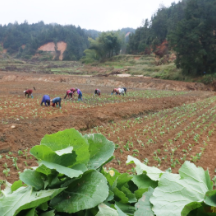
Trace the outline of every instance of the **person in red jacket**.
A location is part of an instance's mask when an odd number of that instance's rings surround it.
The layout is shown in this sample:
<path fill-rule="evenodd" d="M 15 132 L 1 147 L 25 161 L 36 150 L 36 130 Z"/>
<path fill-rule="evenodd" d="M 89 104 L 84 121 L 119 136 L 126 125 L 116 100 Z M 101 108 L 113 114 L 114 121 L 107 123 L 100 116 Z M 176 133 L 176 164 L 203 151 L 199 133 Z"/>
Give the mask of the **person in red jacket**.
<path fill-rule="evenodd" d="M 72 91 L 74 94 L 76 91 L 76 89 L 75 88 L 71 88 L 70 91 Z"/>
<path fill-rule="evenodd" d="M 67 96 L 71 98 L 72 99 L 74 92 L 70 90 L 68 90 L 67 89 L 66 94 L 64 98 L 65 100 L 67 97 Z"/>
<path fill-rule="evenodd" d="M 33 97 L 32 93 L 33 91 L 33 90 L 29 89 L 24 91 L 25 95 L 25 98 L 27 94 L 29 99 L 29 96 Z"/>

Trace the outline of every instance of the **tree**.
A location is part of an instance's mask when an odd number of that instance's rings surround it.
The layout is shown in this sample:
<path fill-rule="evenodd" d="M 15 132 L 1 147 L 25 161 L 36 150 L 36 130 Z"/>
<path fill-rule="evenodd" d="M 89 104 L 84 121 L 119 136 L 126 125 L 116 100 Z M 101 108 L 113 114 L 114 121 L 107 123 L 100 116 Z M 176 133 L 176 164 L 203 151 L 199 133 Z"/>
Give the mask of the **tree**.
<path fill-rule="evenodd" d="M 89 44 L 90 42 L 89 50 L 93 50 L 95 52 L 91 52 L 87 50 L 86 50 L 83 52 L 87 55 L 82 58 L 83 62 L 87 62 L 87 63 L 91 61 L 90 58 L 93 57 L 92 60 L 96 59 L 101 61 L 102 60 L 106 59 L 104 58 L 109 58 L 115 55 L 118 55 L 120 51 L 122 43 L 122 38 L 119 32 L 104 32 L 100 34 L 98 38 L 95 39 L 89 38 Z"/>
<path fill-rule="evenodd" d="M 196 75 L 200 75 L 204 73 L 214 73 L 216 70 L 216 12 L 216 0 L 189 0 L 186 7 L 185 12 L 185 17 L 177 26 L 176 31 L 174 31 L 170 34 L 169 39 L 173 48 L 177 54 L 176 64 L 178 68 L 182 68 L 185 74 Z"/>

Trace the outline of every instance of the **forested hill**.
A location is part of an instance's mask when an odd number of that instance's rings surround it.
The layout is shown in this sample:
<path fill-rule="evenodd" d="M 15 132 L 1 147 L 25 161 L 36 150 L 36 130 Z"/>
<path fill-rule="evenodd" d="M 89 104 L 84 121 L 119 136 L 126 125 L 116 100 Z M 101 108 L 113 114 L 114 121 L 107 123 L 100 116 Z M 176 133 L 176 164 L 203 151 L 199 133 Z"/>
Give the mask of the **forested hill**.
<path fill-rule="evenodd" d="M 36 53 L 39 47 L 47 43 L 52 42 L 56 45 L 52 49 L 58 52 L 57 42 L 64 41 L 67 45 L 63 55 L 63 60 L 78 60 L 84 55 L 83 51 L 89 47 L 89 43 L 88 38 L 90 37 L 94 39 L 98 37 L 101 32 L 94 30 L 87 30 L 71 25 L 64 26 L 57 24 L 45 24 L 42 21 L 34 24 L 29 24 L 26 22 L 19 24 L 17 23 L 5 25 L 4 26 L 0 25 L 0 45 L 11 55 L 13 54 L 20 58 L 29 59 L 33 57 Z M 130 28 L 126 28 L 121 30 L 125 35 L 128 32 L 134 32 L 135 30 Z M 53 58 L 50 55 L 49 58 Z"/>
<path fill-rule="evenodd" d="M 208 75 L 216 73 L 216 0 L 183 0 L 177 3 L 172 3 L 171 7 L 160 7 L 157 12 L 152 16 L 151 20 L 146 20 L 143 27 L 138 28 L 135 33 L 129 36 L 129 42 L 127 48 L 127 52 L 137 54 L 135 53 L 143 52 L 147 54 L 153 51 L 157 54 L 159 48 L 161 43 L 168 44 L 169 48 L 175 51 L 176 55 L 176 60 L 175 62 L 177 67 L 182 69 L 183 73 L 191 75 Z M 169 53 L 163 53 L 168 55 Z"/>
<path fill-rule="evenodd" d="M 146 19 L 142 27 L 138 28 L 134 34 L 131 34 L 127 51 L 130 53 L 134 53 L 134 54 L 145 51 L 148 52 L 148 48 L 154 48 L 162 43 L 167 38 L 170 33 L 176 29 L 178 22 L 182 20 L 184 17 L 185 9 L 189 0 L 183 0 L 176 3 L 171 3 L 173 4 L 169 7 L 165 7 L 161 6 L 157 11 L 151 18 L 150 20 Z"/>
<path fill-rule="evenodd" d="M 88 30 L 84 29 L 84 30 L 87 34 L 87 35 L 93 39 L 96 39 L 101 33 L 100 31 L 94 30 Z M 123 28 L 119 30 L 118 31 L 125 35 L 127 35 L 129 33 L 134 33 L 135 31 L 135 29 L 131 28 L 127 27 L 129 28 Z M 114 32 L 118 32 L 116 31 L 111 31 Z"/>
<path fill-rule="evenodd" d="M 45 24 L 41 22 L 33 24 L 29 24 L 25 22 L 21 24 L 16 23 L 3 26 L 0 25 L 0 42 L 10 55 L 11 54 L 18 53 L 18 56 L 22 58 L 29 58 L 36 53 L 37 49 L 42 45 L 47 44 L 45 43 L 52 42 L 56 43 L 59 41 L 63 41 L 67 43 L 67 48 L 64 54 L 64 60 L 76 60 L 80 59 L 83 55 L 83 51 L 88 47 L 88 36 L 82 28 L 73 26 L 74 25 L 63 26 L 56 24 Z"/>

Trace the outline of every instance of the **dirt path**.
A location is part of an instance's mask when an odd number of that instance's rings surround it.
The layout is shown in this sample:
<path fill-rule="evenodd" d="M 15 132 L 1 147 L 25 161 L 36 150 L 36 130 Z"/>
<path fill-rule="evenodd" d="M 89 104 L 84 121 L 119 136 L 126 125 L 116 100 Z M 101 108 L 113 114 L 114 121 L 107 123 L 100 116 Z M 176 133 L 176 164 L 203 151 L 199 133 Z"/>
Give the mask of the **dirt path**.
<path fill-rule="evenodd" d="M 208 91 L 212 89 L 212 87 L 199 83 L 185 82 L 169 80 L 164 80 L 152 78 L 140 77 L 118 77 L 114 76 L 106 77 L 88 77 L 84 76 L 64 75 L 54 75 L 38 74 L 26 73 L 4 72 L 0 72 L 0 82 L 24 82 L 29 83 L 33 82 L 42 83 L 52 83 L 70 85 L 75 83 L 77 85 L 86 85 L 90 86 L 91 85 L 97 87 L 108 87 L 112 88 L 117 87 L 126 87 L 130 89 L 148 89 L 169 90 L 182 91 L 195 90 Z"/>

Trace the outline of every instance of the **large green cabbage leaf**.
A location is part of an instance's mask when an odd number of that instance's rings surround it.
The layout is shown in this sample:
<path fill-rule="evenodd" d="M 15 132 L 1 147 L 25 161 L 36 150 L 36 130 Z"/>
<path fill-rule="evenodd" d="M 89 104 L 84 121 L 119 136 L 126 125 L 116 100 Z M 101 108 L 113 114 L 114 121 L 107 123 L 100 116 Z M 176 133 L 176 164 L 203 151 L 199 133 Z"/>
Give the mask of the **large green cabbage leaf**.
<path fill-rule="evenodd" d="M 47 146 L 53 150 L 54 151 L 65 149 L 71 146 L 73 147 L 73 151 L 75 151 L 77 156 L 76 160 L 76 164 L 82 163 L 86 165 L 89 160 L 90 155 L 89 154 L 89 146 L 88 141 L 82 136 L 83 135 L 73 128 L 74 129 L 67 129 L 63 131 L 60 131 L 54 134 L 49 135 L 45 135 L 43 139 L 41 141 L 41 145 L 43 145 Z"/>
<path fill-rule="evenodd" d="M 90 159 L 88 163 L 88 168 L 91 169 L 97 169 L 112 157 L 115 149 L 115 147 L 114 143 L 108 140 L 101 134 L 90 134 L 83 136 L 88 140 L 89 146 Z"/>
<path fill-rule="evenodd" d="M 76 157 L 77 157 L 75 152 L 70 153 L 61 155 L 59 155 L 49 147 L 48 146 L 38 145 L 31 148 L 30 153 L 40 161 L 40 160 L 50 162 L 61 165 L 66 167 L 70 167 L 77 162 L 76 161 Z"/>
<path fill-rule="evenodd" d="M 42 179 L 41 173 L 38 172 L 34 170 L 25 170 L 24 172 L 20 174 L 20 180 L 24 182 L 26 184 L 33 187 L 37 190 L 40 190 L 44 188 L 44 181 Z"/>
<path fill-rule="evenodd" d="M 126 162 L 128 164 L 135 163 L 136 165 L 135 169 L 137 173 L 137 175 L 140 175 L 144 173 L 142 172 L 146 173 L 146 174 L 150 179 L 154 181 L 158 181 L 164 172 L 159 169 L 155 167 L 150 167 L 141 162 L 137 159 L 129 155 Z"/>
<path fill-rule="evenodd" d="M 95 215 L 98 216 L 119 216 L 118 212 L 112 208 L 111 208 L 103 203 L 102 203 L 97 207 L 99 208 L 99 212 Z"/>
<path fill-rule="evenodd" d="M 17 214 L 22 210 L 29 209 L 36 207 L 43 203 L 48 201 L 64 190 L 66 189 L 64 188 L 55 189 L 51 190 L 47 190 L 33 191 L 33 187 L 27 186 L 29 187 L 23 188 L 23 187 L 18 189 L 12 193 L 11 194 L 7 194 L 7 196 L 0 197 L 0 212 L 1 216 L 13 216 Z"/>
<path fill-rule="evenodd" d="M 136 211 L 134 215 L 135 216 L 142 216 L 144 212 L 145 214 L 145 216 L 154 216 L 154 214 L 152 210 L 152 204 L 150 202 L 150 197 L 152 196 L 154 189 L 150 187 L 149 187 L 148 191 L 144 193 L 137 203 L 136 204 L 135 206 L 137 210 Z"/>
<path fill-rule="evenodd" d="M 106 178 L 100 173 L 95 170 L 91 170 L 84 173 L 81 178 L 74 181 L 69 185 L 67 189 L 57 196 L 52 200 L 51 201 L 51 206 L 59 212 L 72 213 L 74 213 L 85 209 L 89 209 L 94 207 L 98 205 L 104 201 L 108 197 L 109 191 Z"/>
<path fill-rule="evenodd" d="M 182 166 L 179 170 L 179 178 L 172 174 L 168 173 L 163 174 L 160 180 L 159 179 L 159 184 L 157 188 L 156 188 L 150 201 L 154 205 L 153 209 L 154 213 L 158 216 L 165 216 L 169 215 L 176 216 L 185 216 L 192 210 L 200 207 L 204 199 L 206 192 L 212 189 L 212 185 L 208 171 L 204 171 L 201 167 L 198 168 L 193 164 L 187 161 Z"/>

